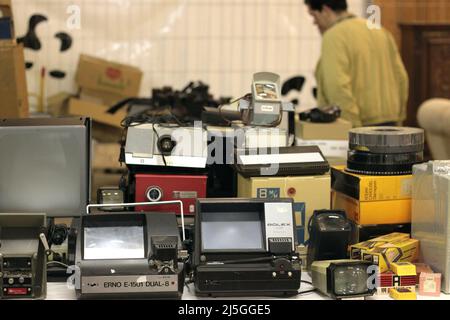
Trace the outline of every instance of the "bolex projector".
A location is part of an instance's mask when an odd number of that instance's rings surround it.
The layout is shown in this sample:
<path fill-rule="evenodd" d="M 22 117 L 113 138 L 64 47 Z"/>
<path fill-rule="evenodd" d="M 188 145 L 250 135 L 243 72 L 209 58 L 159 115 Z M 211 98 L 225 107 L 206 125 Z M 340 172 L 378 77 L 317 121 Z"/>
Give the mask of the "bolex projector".
<path fill-rule="evenodd" d="M 183 293 L 184 281 L 184 264 L 181 260 L 182 246 L 175 214 L 171 213 L 145 213 L 125 212 L 127 213 L 92 214 L 81 217 L 77 242 L 75 282 L 77 297 L 81 299 L 103 299 L 107 298 L 146 299 L 179 299 Z"/>
<path fill-rule="evenodd" d="M 279 199 L 267 201 L 259 199 L 199 199 L 197 205 L 195 239 L 193 259 L 193 265 L 196 295 L 203 296 L 286 296 L 297 295 L 301 281 L 301 262 L 295 251 L 297 243 L 292 199 Z"/>

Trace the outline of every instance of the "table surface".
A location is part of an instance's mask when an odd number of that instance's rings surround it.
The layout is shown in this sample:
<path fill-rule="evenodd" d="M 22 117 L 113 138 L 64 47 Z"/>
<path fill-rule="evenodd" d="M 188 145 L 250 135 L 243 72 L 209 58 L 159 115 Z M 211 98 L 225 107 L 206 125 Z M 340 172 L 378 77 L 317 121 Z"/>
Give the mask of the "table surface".
<path fill-rule="evenodd" d="M 69 288 L 65 282 L 49 282 L 47 286 L 47 300 L 77 300 L 75 290 Z M 195 290 L 193 284 L 189 284 L 189 289 L 185 287 L 182 300 L 226 300 L 230 299 L 237 300 L 235 299 L 244 300 L 259 300 L 278 299 L 280 298 L 257 297 L 224 298 L 207 298 L 195 296 Z M 283 300 L 330 300 L 330 298 L 317 292 L 310 292 L 312 293 L 300 294 L 294 297 L 287 298 L 283 298 Z M 417 295 L 417 300 L 450 300 L 450 295 L 441 294 L 441 297 L 429 297 Z M 392 300 L 388 295 L 374 295 L 365 299 L 368 300 Z M 303 283 L 301 285 L 300 291 L 307 291 L 313 289 L 311 285 Z M 306 272 L 302 272 L 302 280 L 310 281 L 310 277 Z"/>

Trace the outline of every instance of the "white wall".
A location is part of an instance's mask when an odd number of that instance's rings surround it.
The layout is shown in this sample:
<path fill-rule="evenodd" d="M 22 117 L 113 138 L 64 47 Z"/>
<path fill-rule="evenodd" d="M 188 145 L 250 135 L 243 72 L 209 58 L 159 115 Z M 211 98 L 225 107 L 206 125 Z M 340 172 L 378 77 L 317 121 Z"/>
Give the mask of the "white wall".
<path fill-rule="evenodd" d="M 22 37 L 26 33 L 29 17 L 37 12 L 48 17 L 49 21 L 38 25 L 37 32 L 43 43 L 43 49 L 38 52 L 26 50 L 26 59 L 34 63 L 34 67 L 26 72 L 30 92 L 38 92 L 40 67 L 45 66 L 48 70 L 60 69 L 68 73 L 66 80 L 47 79 L 47 96 L 63 91 L 75 92 L 76 88 L 73 80 L 80 52 L 139 66 L 144 72 L 141 95 L 150 96 L 151 88 L 169 84 L 179 89 L 191 80 L 201 80 L 209 84 L 214 95 L 230 95 L 235 97 L 249 92 L 253 72 L 270 71 L 280 74 L 284 80 L 292 76 L 301 74 L 307 77 L 307 82 L 301 96 L 302 107 L 314 107 L 311 89 L 315 84 L 313 73 L 320 51 L 320 36 L 306 10 L 304 0 L 72 0 L 13 0 L 17 35 Z M 66 26 L 70 16 L 67 12 L 68 5 L 79 5 L 81 12 L 81 30 L 71 30 Z M 74 45 L 68 52 L 59 53 L 59 41 L 53 35 L 61 30 L 73 35 Z M 351 11 L 363 16 L 366 0 L 349 0 Z"/>

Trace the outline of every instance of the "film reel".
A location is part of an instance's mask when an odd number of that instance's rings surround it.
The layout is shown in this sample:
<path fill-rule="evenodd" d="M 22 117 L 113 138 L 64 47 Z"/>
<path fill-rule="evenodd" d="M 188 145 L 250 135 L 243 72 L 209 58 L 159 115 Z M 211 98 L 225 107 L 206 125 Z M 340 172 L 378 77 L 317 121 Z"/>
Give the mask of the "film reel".
<path fill-rule="evenodd" d="M 425 139 L 424 130 L 419 128 L 399 127 L 368 127 L 364 128 L 356 128 L 349 131 L 349 146 L 350 150 L 362 151 L 365 152 L 386 154 L 399 153 L 411 153 L 422 152 L 424 148 L 424 143 Z"/>
<path fill-rule="evenodd" d="M 346 171 L 353 173 L 368 175 L 401 175 L 412 174 L 412 168 L 414 164 L 423 162 L 423 152 L 411 153 L 389 154 L 381 154 L 362 152 L 352 150 L 348 152 L 347 168 Z"/>

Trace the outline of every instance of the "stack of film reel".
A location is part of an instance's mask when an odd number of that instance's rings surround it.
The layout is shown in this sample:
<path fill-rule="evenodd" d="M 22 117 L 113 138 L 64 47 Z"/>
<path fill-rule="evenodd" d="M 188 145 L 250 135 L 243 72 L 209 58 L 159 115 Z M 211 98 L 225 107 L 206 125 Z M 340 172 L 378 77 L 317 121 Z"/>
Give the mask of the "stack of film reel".
<path fill-rule="evenodd" d="M 397 127 L 367 127 L 352 129 L 349 133 L 349 149 L 347 163 L 347 171 L 353 173 L 365 175 L 403 175 L 412 174 L 412 165 L 423 162 L 424 144 L 424 130 L 419 128 Z"/>

